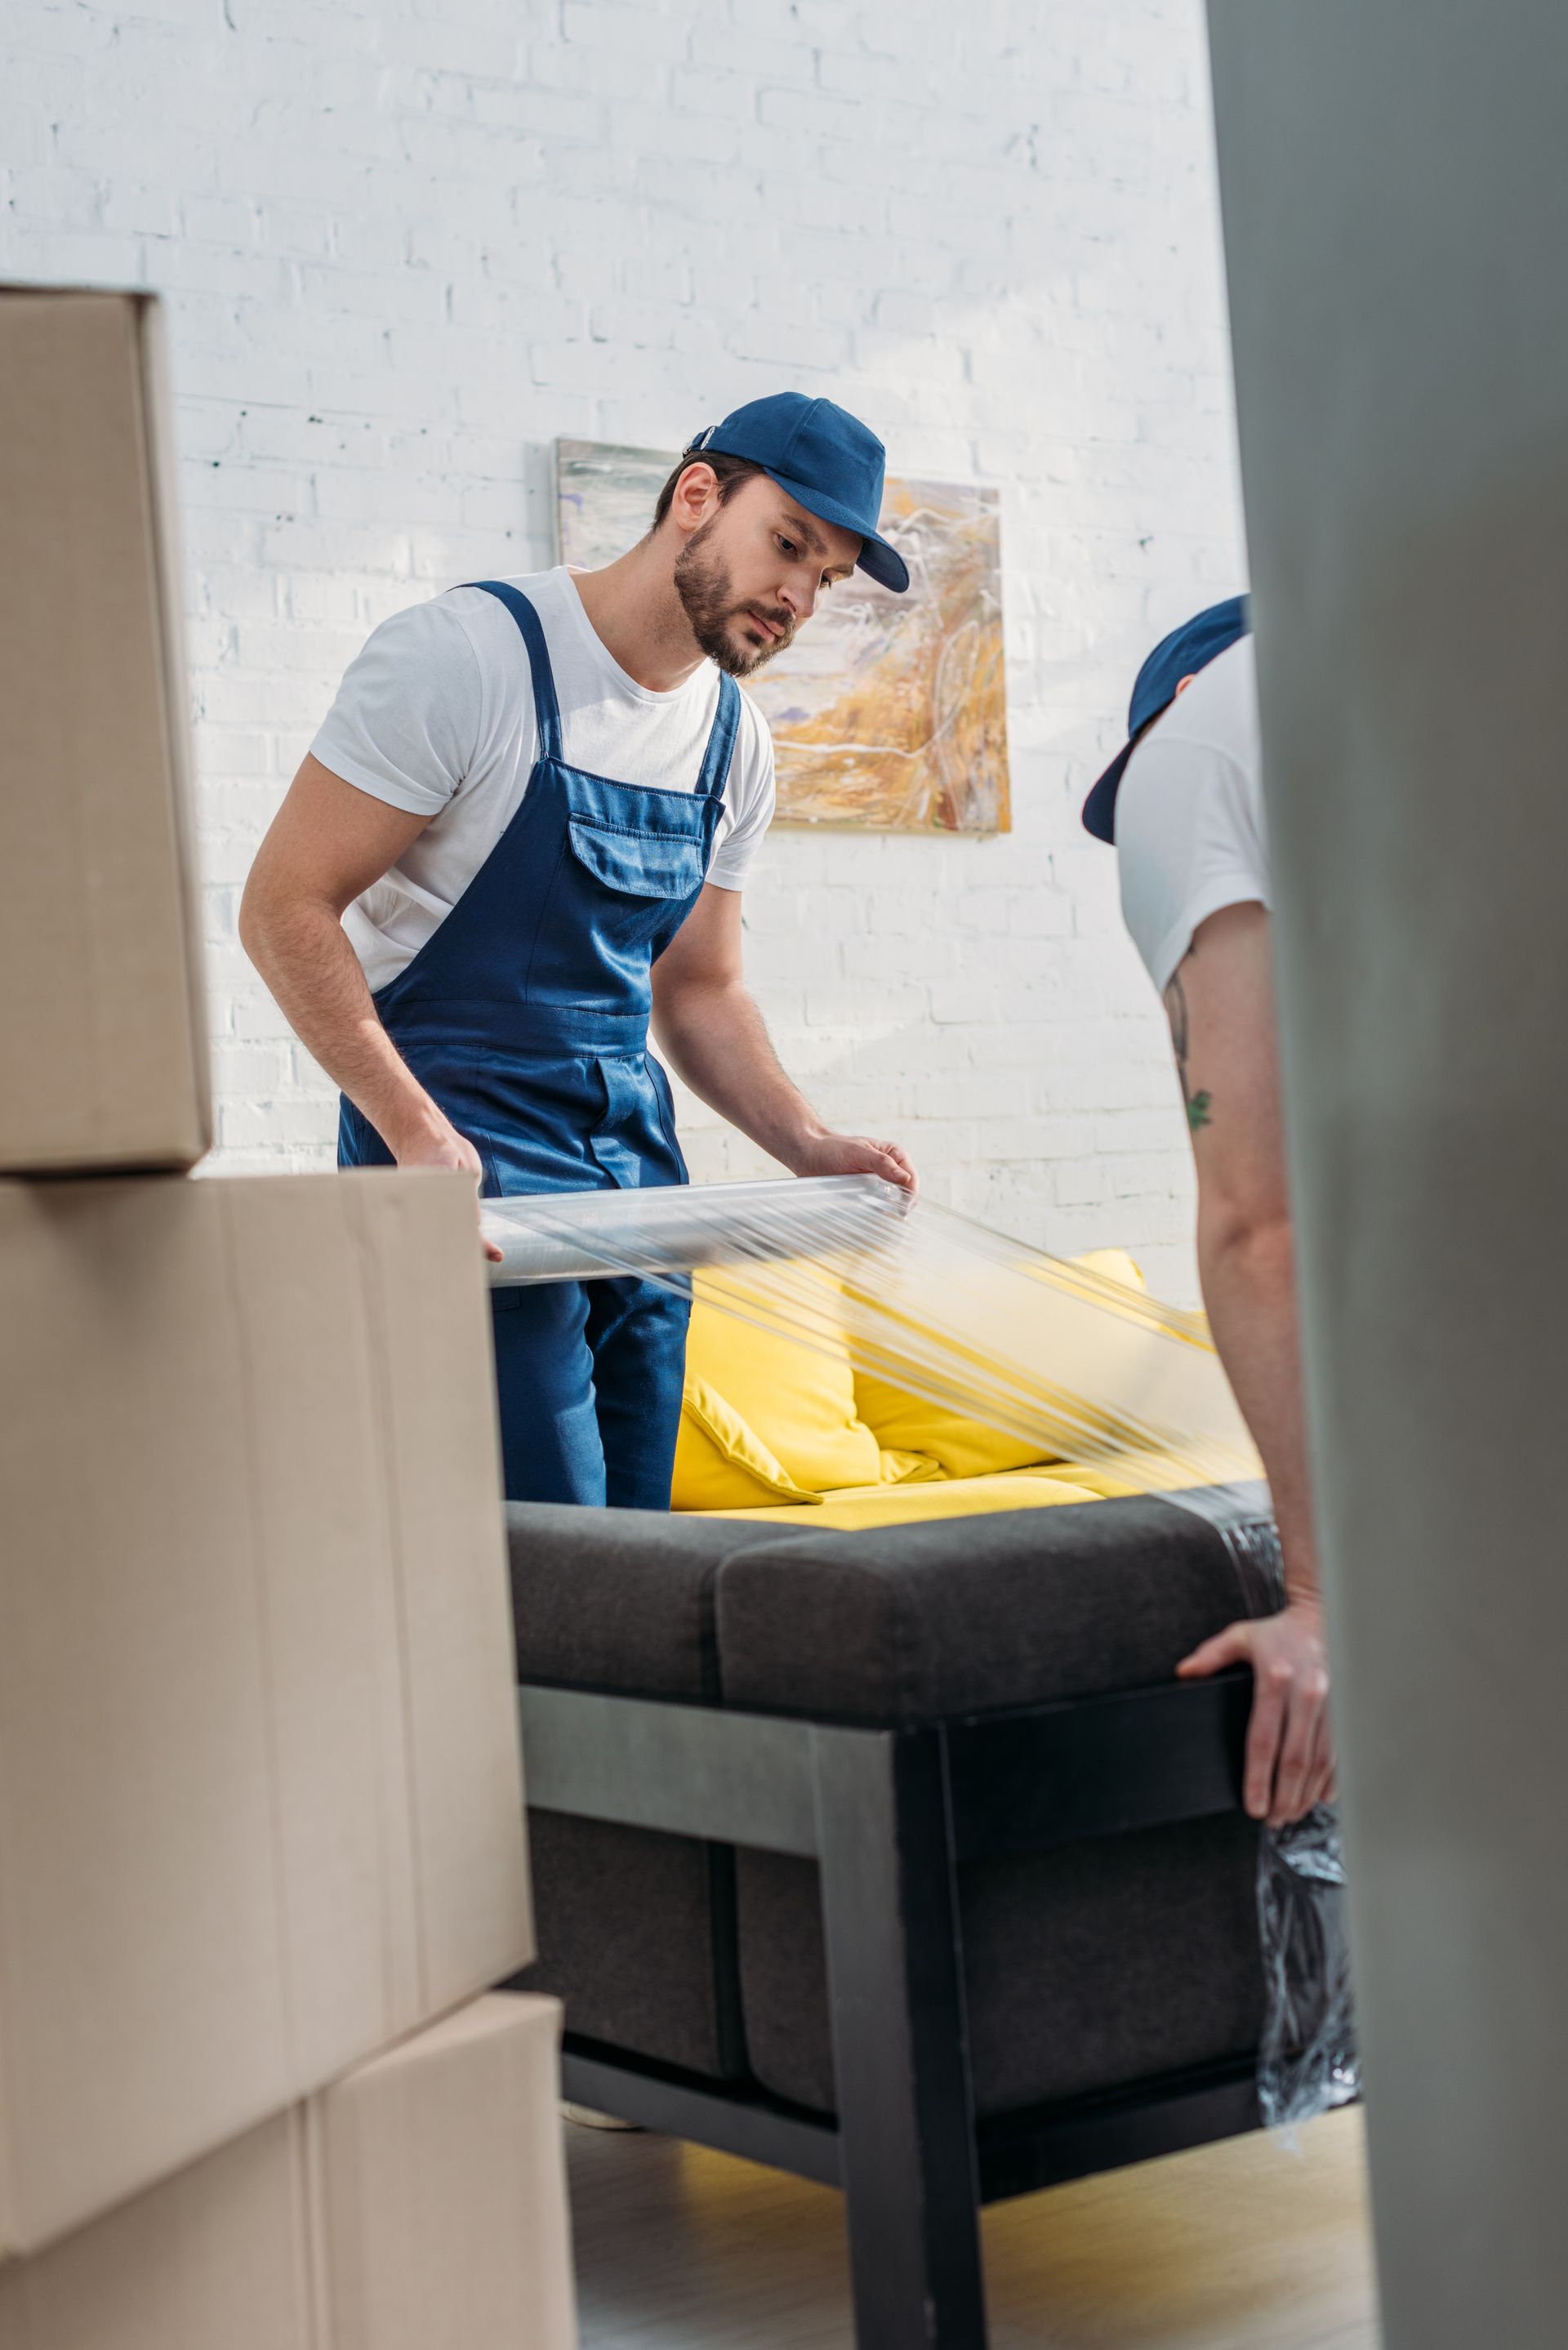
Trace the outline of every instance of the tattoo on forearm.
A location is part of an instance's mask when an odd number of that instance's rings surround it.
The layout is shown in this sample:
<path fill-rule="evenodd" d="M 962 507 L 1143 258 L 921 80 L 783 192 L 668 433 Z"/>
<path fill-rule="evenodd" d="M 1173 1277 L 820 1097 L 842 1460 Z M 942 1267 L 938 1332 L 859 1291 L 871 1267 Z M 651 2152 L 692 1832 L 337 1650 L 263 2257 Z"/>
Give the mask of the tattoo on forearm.
<path fill-rule="evenodd" d="M 1165 1002 L 1189 1130 L 1196 1132 L 1212 1123 L 1211 1098 L 1209 1090 L 1193 1091 L 1189 1087 L 1188 1064 L 1189 1031 L 1188 1007 L 1179 972 L 1171 980 L 1165 993 Z"/>

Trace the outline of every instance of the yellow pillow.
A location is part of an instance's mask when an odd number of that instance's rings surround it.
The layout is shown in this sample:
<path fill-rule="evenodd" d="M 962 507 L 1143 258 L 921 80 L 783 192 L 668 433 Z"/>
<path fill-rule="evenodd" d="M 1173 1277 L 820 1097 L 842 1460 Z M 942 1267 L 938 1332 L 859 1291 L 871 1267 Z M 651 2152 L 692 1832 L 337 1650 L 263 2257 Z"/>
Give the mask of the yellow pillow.
<path fill-rule="evenodd" d="M 672 1483 L 671 1508 L 678 1511 L 718 1511 L 749 1510 L 778 1503 L 816 1504 L 819 1497 L 798 1487 L 740 1416 L 703 1381 L 689 1375 L 684 1389 Z"/>
<path fill-rule="evenodd" d="M 884 1448 L 880 1451 L 880 1483 L 885 1486 L 898 1486 L 944 1481 L 946 1473 L 935 1459 L 925 1453 Z"/>
<path fill-rule="evenodd" d="M 1058 1461 L 1062 1456 L 1044 1441 L 1012 1436 L 885 1380 L 857 1375 L 854 1387 L 857 1409 L 885 1450 L 921 1453 L 933 1458 L 948 1479 L 961 1480 L 1009 1471 Z M 1120 1250 L 1096 1251 L 1072 1261 L 1097 1275 L 1143 1289 L 1142 1275 L 1133 1260 Z"/>
<path fill-rule="evenodd" d="M 810 1494 L 880 1482 L 881 1464 L 877 1438 L 857 1414 L 856 1392 L 847 1344 L 834 1333 L 836 1284 L 819 1275 L 822 1296 L 816 1325 L 822 1345 L 803 1346 L 741 1319 L 712 1303 L 715 1291 L 743 1305 L 749 1297 L 764 1312 L 767 1288 L 726 1272 L 694 1276 L 694 1302 L 687 1350 L 687 1388 L 700 1385 L 723 1402 L 796 1489 Z M 799 1300 L 798 1275 L 808 1268 L 795 1267 L 791 1275 L 792 1300 Z"/>
<path fill-rule="evenodd" d="M 926 1399 L 877 1379 L 857 1376 L 854 1386 L 857 1408 L 886 1453 L 922 1455 L 931 1460 L 947 1479 L 967 1479 L 1033 1465 L 1057 1457 L 1038 1441 L 1011 1436 Z"/>

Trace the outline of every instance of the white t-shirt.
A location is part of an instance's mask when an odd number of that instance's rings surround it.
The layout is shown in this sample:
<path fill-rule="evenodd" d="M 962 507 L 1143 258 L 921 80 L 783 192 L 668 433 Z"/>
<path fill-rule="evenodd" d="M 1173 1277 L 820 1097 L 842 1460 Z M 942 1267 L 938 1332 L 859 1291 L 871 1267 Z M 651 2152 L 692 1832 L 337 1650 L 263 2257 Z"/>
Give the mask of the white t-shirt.
<path fill-rule="evenodd" d="M 524 795 L 539 750 L 528 650 L 515 621 L 499 598 L 464 587 L 391 617 L 378 627 L 348 670 L 310 750 L 323 767 L 377 799 L 431 819 L 399 863 L 345 910 L 343 924 L 374 992 L 403 969 L 460 899 L 498 841 Z M 550 654 L 567 763 L 622 783 L 694 790 L 718 703 L 720 673 L 708 662 L 675 691 L 657 692 L 639 685 L 615 660 L 593 629 L 566 568 L 511 580 L 535 606 Z M 754 703 L 744 694 L 709 880 L 739 890 L 773 816 L 774 789 L 772 738 Z"/>
<path fill-rule="evenodd" d="M 1162 714 L 1128 760 L 1117 798 L 1115 824 L 1122 906 L 1127 928 L 1158 990 L 1163 993 L 1202 921 L 1226 906 L 1251 902 L 1271 906 L 1265 817 L 1260 783 L 1260 744 L 1253 641 L 1250 634 L 1212 660 Z"/>

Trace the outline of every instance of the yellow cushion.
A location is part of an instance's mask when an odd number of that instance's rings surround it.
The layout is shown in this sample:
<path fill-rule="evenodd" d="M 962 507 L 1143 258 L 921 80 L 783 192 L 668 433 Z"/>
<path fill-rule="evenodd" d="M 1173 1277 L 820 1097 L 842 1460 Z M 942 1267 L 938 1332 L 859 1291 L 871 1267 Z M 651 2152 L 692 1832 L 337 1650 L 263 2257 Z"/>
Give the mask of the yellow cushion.
<path fill-rule="evenodd" d="M 854 1379 L 857 1408 L 884 1449 L 921 1453 L 934 1460 L 948 1478 L 965 1480 L 1054 1461 L 1061 1457 L 1041 1440 L 1013 1437 L 885 1380 L 859 1375 Z M 1142 1290 L 1144 1278 L 1133 1259 L 1121 1250 L 1095 1251 L 1072 1261 L 1097 1275 Z"/>
<path fill-rule="evenodd" d="M 945 1478 L 963 1480 L 1021 1468 L 1053 1457 L 1038 1440 L 1014 1438 L 907 1390 L 868 1377 L 857 1377 L 854 1384 L 857 1409 L 886 1452 L 919 1454 L 932 1461 Z"/>
<path fill-rule="evenodd" d="M 1020 1471 L 971 1479 L 852 1489 L 826 1495 L 807 1521 L 813 1529 L 852 1530 L 1095 1501 L 1098 1495 L 1059 1478 Z M 752 1508 L 728 1507 L 711 1513 L 742 1517 L 749 1523 L 784 1523 L 801 1514 L 789 1507 L 765 1506 Z"/>
<path fill-rule="evenodd" d="M 815 1505 L 818 1496 L 797 1486 L 767 1447 L 710 1385 L 687 1374 L 675 1459 L 671 1504 L 675 1510 L 717 1512 L 746 1510 L 774 1503 Z"/>
<path fill-rule="evenodd" d="M 797 1491 L 808 1494 L 878 1483 L 882 1468 L 877 1438 L 857 1415 L 848 1346 L 832 1336 L 836 1285 L 822 1275 L 821 1347 L 796 1344 L 742 1319 L 711 1303 L 715 1286 L 742 1304 L 751 1297 L 764 1313 L 766 1292 L 727 1271 L 720 1276 L 697 1274 L 687 1354 L 688 1388 L 703 1388 L 723 1403 Z M 680 1499 L 681 1482 L 678 1453 L 676 1507 L 701 1506 Z"/>
<path fill-rule="evenodd" d="M 884 1448 L 880 1453 L 880 1483 L 885 1486 L 930 1482 L 944 1480 L 946 1473 L 935 1459 L 925 1453 Z"/>

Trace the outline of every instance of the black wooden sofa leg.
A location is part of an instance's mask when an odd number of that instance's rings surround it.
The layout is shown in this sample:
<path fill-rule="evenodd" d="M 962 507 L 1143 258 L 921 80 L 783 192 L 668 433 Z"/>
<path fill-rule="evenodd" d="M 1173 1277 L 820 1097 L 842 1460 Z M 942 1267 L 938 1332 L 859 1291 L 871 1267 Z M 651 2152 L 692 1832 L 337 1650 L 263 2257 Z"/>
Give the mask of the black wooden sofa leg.
<path fill-rule="evenodd" d="M 944 1741 L 940 1731 L 872 1734 L 820 1729 L 812 1732 L 817 1835 L 840 2144 L 858 2350 L 983 2350 L 987 2340 L 980 2241 L 978 2171 Z"/>

